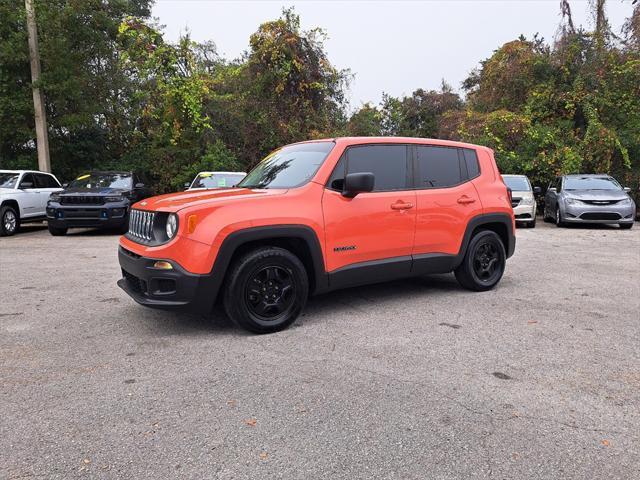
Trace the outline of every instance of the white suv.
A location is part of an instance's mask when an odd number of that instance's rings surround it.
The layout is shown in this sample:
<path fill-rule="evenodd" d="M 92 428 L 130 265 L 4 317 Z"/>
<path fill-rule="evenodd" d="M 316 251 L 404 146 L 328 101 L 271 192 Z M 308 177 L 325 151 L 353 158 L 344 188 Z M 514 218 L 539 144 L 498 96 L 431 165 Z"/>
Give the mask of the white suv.
<path fill-rule="evenodd" d="M 515 219 L 517 224 L 522 224 L 533 229 L 536 224 L 536 195 L 539 195 L 541 190 L 539 186 L 532 188 L 530 181 L 525 175 L 502 175 L 503 181 L 512 191 L 512 207 L 514 211 Z"/>
<path fill-rule="evenodd" d="M 37 171 L 13 170 L 0 170 L 0 236 L 9 236 L 15 234 L 21 223 L 46 220 L 46 205 L 51 193 L 63 190 L 60 183 L 54 175 Z"/>

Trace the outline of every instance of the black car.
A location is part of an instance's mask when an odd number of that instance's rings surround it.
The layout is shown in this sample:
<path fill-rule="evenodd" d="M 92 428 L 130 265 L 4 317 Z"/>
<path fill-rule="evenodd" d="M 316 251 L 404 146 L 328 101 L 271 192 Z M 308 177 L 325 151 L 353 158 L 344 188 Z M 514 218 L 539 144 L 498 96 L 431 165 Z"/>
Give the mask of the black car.
<path fill-rule="evenodd" d="M 93 227 L 114 229 L 124 233 L 128 228 L 130 205 L 153 194 L 145 185 L 137 174 L 133 172 L 109 171 L 101 171 L 85 174 L 80 176 L 70 183 L 63 185 L 64 191 L 50 195 L 46 210 L 49 232 L 55 236 L 67 234 L 68 228 L 89 228 Z"/>

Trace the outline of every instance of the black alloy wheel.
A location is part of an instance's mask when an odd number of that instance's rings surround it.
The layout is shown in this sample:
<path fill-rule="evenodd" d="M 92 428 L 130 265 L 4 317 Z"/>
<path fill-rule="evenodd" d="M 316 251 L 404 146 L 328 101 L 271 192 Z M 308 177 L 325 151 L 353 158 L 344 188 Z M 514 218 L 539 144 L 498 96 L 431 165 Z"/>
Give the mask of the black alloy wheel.
<path fill-rule="evenodd" d="M 483 230 L 474 235 L 470 242 L 461 265 L 455 271 L 455 275 L 459 283 L 465 288 L 476 291 L 484 291 L 492 289 L 502 278 L 506 264 L 506 251 L 501 239 L 495 232 L 487 230 Z"/>
<path fill-rule="evenodd" d="M 285 329 L 295 321 L 305 306 L 309 290 L 309 280 L 304 266 L 298 257 L 288 250 L 272 246 L 264 246 L 248 252 L 234 261 L 225 280 L 223 300 L 225 310 L 228 316 L 240 327 L 255 333 L 271 333 Z"/>
<path fill-rule="evenodd" d="M 255 315 L 267 321 L 277 317 L 288 310 L 292 305 L 295 299 L 295 285 L 290 271 L 278 265 L 273 265 L 261 268 L 252 274 L 247 283 L 245 289 L 245 295 L 248 309 Z"/>

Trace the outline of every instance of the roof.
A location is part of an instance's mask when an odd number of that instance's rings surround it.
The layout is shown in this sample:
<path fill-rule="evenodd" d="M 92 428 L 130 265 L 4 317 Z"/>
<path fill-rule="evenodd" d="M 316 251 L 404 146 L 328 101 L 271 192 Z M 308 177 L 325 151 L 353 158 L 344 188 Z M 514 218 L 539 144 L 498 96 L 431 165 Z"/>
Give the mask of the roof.
<path fill-rule="evenodd" d="M 52 173 L 48 172 L 44 172 L 36 170 L 16 170 L 0 169 L 0 173 L 14 173 L 18 174 L 29 173 L 39 173 L 53 175 Z"/>
<path fill-rule="evenodd" d="M 427 143 L 431 145 L 464 148 L 481 148 L 491 151 L 489 147 L 462 142 L 447 140 L 426 138 L 412 137 L 377 136 L 379 137 L 342 137 L 315 139 L 296 143 L 300 144 L 304 143 L 323 142 L 334 142 L 337 144 L 349 144 L 347 145 L 374 143 L 399 144 L 423 144 Z"/>
<path fill-rule="evenodd" d="M 586 177 L 597 178 L 611 178 L 611 176 L 603 173 L 604 174 L 567 174 L 563 176 L 565 177 L 582 178 Z"/>
<path fill-rule="evenodd" d="M 520 177 L 527 178 L 527 176 L 522 174 L 501 174 L 502 177 Z"/>

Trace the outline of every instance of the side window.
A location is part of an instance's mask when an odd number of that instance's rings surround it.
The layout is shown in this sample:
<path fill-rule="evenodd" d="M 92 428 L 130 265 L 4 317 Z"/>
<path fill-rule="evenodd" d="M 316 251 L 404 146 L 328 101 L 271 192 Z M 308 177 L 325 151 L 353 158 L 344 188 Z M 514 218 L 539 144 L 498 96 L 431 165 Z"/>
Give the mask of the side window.
<path fill-rule="evenodd" d="M 480 169 L 477 154 L 475 150 L 471 149 L 464 148 L 462 150 L 467 169 L 469 179 L 472 179 L 480 175 Z"/>
<path fill-rule="evenodd" d="M 409 184 L 407 176 L 407 147 L 404 145 L 368 145 L 364 146 L 351 147 L 347 151 L 347 173 L 369 172 L 373 173 L 375 177 L 375 184 L 374 191 L 381 191 L 404 190 L 409 188 Z"/>
<path fill-rule="evenodd" d="M 563 178 L 559 177 L 556 179 L 556 183 L 555 186 L 557 190 L 558 194 L 561 190 L 562 184 L 562 179 Z"/>
<path fill-rule="evenodd" d="M 328 182 L 328 187 L 333 190 L 340 191 L 344 190 L 344 178 L 346 174 L 345 167 L 346 169 L 346 159 L 347 153 L 345 151 L 338 161 Z"/>
<path fill-rule="evenodd" d="M 24 175 L 23 176 L 21 180 L 19 188 L 23 189 L 27 188 L 25 184 L 29 183 L 32 185 L 27 189 L 32 189 L 37 188 L 37 185 L 36 185 L 34 176 L 29 173 Z"/>
<path fill-rule="evenodd" d="M 58 188 L 61 186 L 57 182 L 52 176 L 44 174 L 35 174 L 38 188 Z"/>
<path fill-rule="evenodd" d="M 429 188 L 441 188 L 448 187 L 460 184 L 466 178 L 461 169 L 461 164 L 457 148 L 434 146 L 417 146 L 417 158 L 416 187 L 420 189 Z"/>

